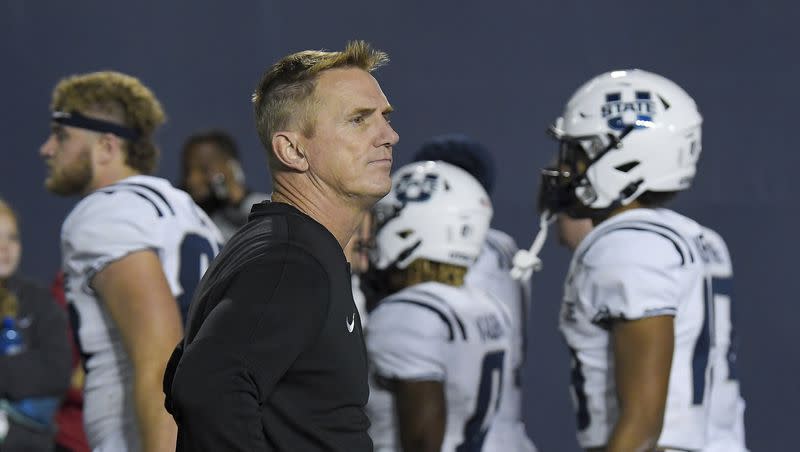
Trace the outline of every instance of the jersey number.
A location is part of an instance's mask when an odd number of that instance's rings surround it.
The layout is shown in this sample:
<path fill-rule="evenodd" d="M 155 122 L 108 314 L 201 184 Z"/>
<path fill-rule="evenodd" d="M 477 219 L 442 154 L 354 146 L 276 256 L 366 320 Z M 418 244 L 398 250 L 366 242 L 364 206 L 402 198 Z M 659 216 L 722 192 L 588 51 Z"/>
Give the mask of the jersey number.
<path fill-rule="evenodd" d="M 196 288 L 201 278 L 215 254 L 212 244 L 205 237 L 192 233 L 185 236 L 180 246 L 179 281 L 181 286 L 182 292 L 177 298 L 183 321 L 185 325 L 187 319 L 189 307 Z"/>
<path fill-rule="evenodd" d="M 589 427 L 590 421 L 590 417 L 587 404 L 587 397 L 585 391 L 585 378 L 580 360 L 578 358 L 577 353 L 574 349 L 570 348 L 571 360 L 571 381 L 576 409 L 577 427 L 580 432 Z"/>
<path fill-rule="evenodd" d="M 731 295 L 732 278 L 720 278 L 714 277 L 711 282 L 712 286 L 712 292 L 714 303 L 715 314 L 717 317 L 721 313 L 727 313 L 728 317 L 728 323 L 730 327 L 728 341 L 728 349 L 724 351 L 727 365 L 727 380 L 737 380 L 736 362 L 738 341 L 736 336 L 734 316 Z M 727 309 L 723 309 L 718 305 L 727 303 Z M 715 325 L 718 329 L 721 325 Z M 715 372 L 722 371 L 716 369 Z"/>
<path fill-rule="evenodd" d="M 706 387 L 706 378 L 711 347 L 712 339 L 713 313 L 713 301 L 714 293 L 712 278 L 707 277 L 705 281 L 703 304 L 703 319 L 702 328 L 695 345 L 692 360 L 693 395 L 692 402 L 693 405 L 700 405 L 703 403 Z"/>
<path fill-rule="evenodd" d="M 77 348 L 81 358 L 81 363 L 85 374 L 88 373 L 87 364 L 92 355 L 85 352 L 81 344 L 79 332 L 81 326 L 80 315 L 73 303 L 69 302 L 67 305 L 67 310 L 70 324 L 70 328 L 75 347 Z"/>
<path fill-rule="evenodd" d="M 465 425 L 463 434 L 464 440 L 454 451 L 458 452 L 480 452 L 482 448 L 489 426 L 485 425 L 487 416 L 491 410 L 495 413 L 500 405 L 503 378 L 505 351 L 497 351 L 486 354 L 483 359 L 480 383 L 478 390 L 478 397 L 475 411 Z"/>

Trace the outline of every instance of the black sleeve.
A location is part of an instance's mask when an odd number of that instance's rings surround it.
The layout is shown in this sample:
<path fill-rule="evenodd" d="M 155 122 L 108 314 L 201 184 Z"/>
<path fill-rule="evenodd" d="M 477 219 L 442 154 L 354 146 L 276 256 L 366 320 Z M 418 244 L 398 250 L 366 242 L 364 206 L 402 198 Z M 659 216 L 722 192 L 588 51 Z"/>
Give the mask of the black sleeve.
<path fill-rule="evenodd" d="M 30 319 L 31 325 L 25 334 L 26 352 L 10 356 L 0 355 L 0 393 L 2 397 L 11 400 L 18 400 L 29 397 L 62 397 L 68 389 L 71 375 L 71 352 L 65 310 L 54 301 L 47 290 L 29 283 L 23 283 L 16 292 L 19 302 L 22 307 L 21 314 Z"/>
<path fill-rule="evenodd" d="M 205 451 L 245 451 L 264 450 L 268 448 L 261 424 L 260 405 L 265 403 L 272 393 L 276 384 L 302 351 L 318 337 L 329 306 L 329 284 L 327 274 L 315 259 L 297 248 L 281 245 L 270 249 L 267 256 L 245 266 L 233 280 L 218 305 L 210 312 L 191 343 L 187 345 L 176 369 L 171 390 L 174 415 L 179 426 L 179 441 L 182 450 Z"/>

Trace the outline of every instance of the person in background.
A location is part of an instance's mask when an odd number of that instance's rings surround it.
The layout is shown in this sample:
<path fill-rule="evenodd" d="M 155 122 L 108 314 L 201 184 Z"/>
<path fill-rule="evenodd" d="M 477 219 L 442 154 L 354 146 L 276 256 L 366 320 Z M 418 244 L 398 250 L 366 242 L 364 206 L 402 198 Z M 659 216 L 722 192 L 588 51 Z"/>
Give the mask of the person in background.
<path fill-rule="evenodd" d="M 704 228 L 702 257 L 708 267 L 707 273 L 714 283 L 715 292 L 713 293 L 714 307 L 715 354 L 713 360 L 713 368 L 710 401 L 708 441 L 702 452 L 747 452 L 745 441 L 744 416 L 745 402 L 741 394 L 736 369 L 737 350 L 736 335 L 733 322 L 731 292 L 732 266 L 728 248 L 721 236 L 711 229 Z M 562 212 L 556 216 L 560 244 L 574 252 L 584 238 L 593 228 L 592 220 L 585 218 L 573 218 Z"/>
<path fill-rule="evenodd" d="M 522 372 L 525 360 L 528 318 L 531 303 L 529 282 L 525 280 L 516 280 L 511 277 L 512 260 L 519 248 L 511 236 L 495 228 L 490 228 L 476 262 L 467 272 L 466 283 L 481 289 L 503 303 L 511 314 L 512 329 L 512 349 L 509 357 L 513 371 L 506 374 L 500 408 L 486 440 L 484 451 L 507 451 L 528 452 L 537 450 L 527 435 L 522 418 L 522 383 L 524 379 Z M 422 145 L 413 157 L 414 161 L 443 161 L 462 168 L 479 181 L 489 195 L 493 192 L 495 178 L 494 163 L 491 153 L 483 144 L 468 136 L 461 134 L 447 134 L 431 138 Z"/>
<path fill-rule="evenodd" d="M 371 312 L 366 339 L 371 367 L 371 390 L 368 411 L 372 425 L 370 431 L 377 452 L 408 451 L 469 451 L 498 450 L 487 443 L 487 434 L 494 425 L 512 366 L 510 313 L 502 303 L 482 290 L 465 283 L 467 272 L 481 251 L 492 216 L 491 201 L 479 182 L 462 169 L 441 161 L 424 161 L 403 166 L 393 176 L 393 190 L 374 208 L 375 246 L 370 252 L 372 281 L 381 280 L 386 295 Z"/>
<path fill-rule="evenodd" d="M 237 144 L 231 135 L 221 130 L 212 130 L 191 135 L 185 142 L 182 151 L 182 172 L 179 184 L 210 217 L 221 231 L 225 242 L 242 226 L 246 223 L 253 205 L 268 198 L 269 194 L 252 191 L 245 183 L 245 176 L 240 162 Z"/>
<path fill-rule="evenodd" d="M 0 451 L 51 451 L 54 445 L 55 424 L 53 420 L 58 404 L 69 386 L 70 372 L 70 355 L 66 313 L 55 303 L 46 289 L 17 274 L 22 249 L 18 222 L 15 213 L 7 203 L 0 199 L 0 318 L 3 322 L 3 349 L 0 353 Z M 9 342 L 15 338 L 5 336 L 11 329 L 19 335 L 13 344 Z"/>
<path fill-rule="evenodd" d="M 705 230 L 696 222 L 664 207 L 674 197 L 691 186 L 701 150 L 701 116 L 693 99 L 679 85 L 657 74 L 635 69 L 606 72 L 585 83 L 572 95 L 550 131 L 560 145 L 553 166 L 543 169 L 540 198 L 543 217 L 554 213 L 592 220 L 594 227 L 581 239 L 561 237 L 575 249 L 565 282 L 559 324 L 569 349 L 572 363 L 571 378 L 578 443 L 588 451 L 702 450 L 707 440 L 711 370 L 715 352 L 708 295 L 714 286 L 703 250 L 706 245 Z"/>
<path fill-rule="evenodd" d="M 154 93 L 134 77 L 117 72 L 103 71 L 66 77 L 54 87 L 51 108 L 51 133 L 39 151 L 49 169 L 45 185 L 50 192 L 64 196 L 82 196 L 63 223 L 61 232 L 62 260 L 70 317 L 84 361 L 86 376 L 84 399 L 84 426 L 91 448 L 100 451 L 174 451 L 177 427 L 165 409 L 161 384 L 167 360 L 183 332 L 182 315 L 186 313 L 196 285 L 219 249 L 222 237 L 214 224 L 186 193 L 173 187 L 168 181 L 152 176 L 160 153 L 154 141 L 155 130 L 166 118 Z"/>

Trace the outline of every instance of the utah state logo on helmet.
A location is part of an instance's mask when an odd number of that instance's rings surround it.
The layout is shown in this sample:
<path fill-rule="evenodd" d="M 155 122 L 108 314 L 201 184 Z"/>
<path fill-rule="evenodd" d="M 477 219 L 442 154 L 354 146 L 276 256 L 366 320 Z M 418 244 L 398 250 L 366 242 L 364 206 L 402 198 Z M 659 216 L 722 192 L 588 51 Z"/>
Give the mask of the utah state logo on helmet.
<path fill-rule="evenodd" d="M 607 120 L 608 127 L 613 130 L 622 131 L 629 125 L 633 125 L 636 129 L 646 127 L 646 124 L 653 121 L 653 116 L 656 112 L 656 107 L 650 91 L 635 91 L 635 99 L 627 100 L 622 99 L 623 92 L 619 91 L 611 92 L 605 94 L 605 98 L 606 102 L 601 106 L 601 114 L 603 118 Z M 635 116 L 635 121 L 625 123 L 625 116 Z"/>
<path fill-rule="evenodd" d="M 373 210 L 376 228 L 373 248 L 370 253 L 370 260 L 375 268 L 381 270 L 394 266 L 402 270 L 417 258 L 442 263 L 463 266 L 468 266 L 477 258 L 488 230 L 493 210 L 488 195 L 479 182 L 464 170 L 453 165 L 439 161 L 427 161 L 409 164 L 398 169 L 393 176 L 393 187 L 389 194 L 376 204 Z"/>

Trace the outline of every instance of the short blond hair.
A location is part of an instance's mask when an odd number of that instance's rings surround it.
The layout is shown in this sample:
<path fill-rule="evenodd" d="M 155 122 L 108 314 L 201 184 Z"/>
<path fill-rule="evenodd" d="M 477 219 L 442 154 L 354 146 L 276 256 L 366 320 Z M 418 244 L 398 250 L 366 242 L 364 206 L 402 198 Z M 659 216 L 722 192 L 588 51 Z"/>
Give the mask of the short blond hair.
<path fill-rule="evenodd" d="M 63 79 L 58 83 L 53 92 L 51 107 L 53 111 L 77 112 L 100 115 L 124 126 L 137 130 L 140 135 L 138 139 L 126 142 L 126 164 L 142 174 L 152 174 L 155 170 L 159 157 L 159 150 L 154 142 L 153 135 L 158 126 L 165 122 L 166 117 L 161 105 L 151 90 L 135 77 L 114 71 L 102 71 L 71 76 Z"/>
<path fill-rule="evenodd" d="M 272 66 L 262 77 L 253 95 L 254 110 L 257 131 L 261 141 L 267 151 L 271 166 L 275 163 L 272 148 L 272 137 L 275 132 L 291 127 L 297 127 L 306 136 L 313 136 L 314 124 L 311 117 L 314 91 L 319 74 L 324 71 L 336 68 L 354 67 L 371 72 L 388 63 L 389 59 L 386 53 L 372 48 L 370 44 L 364 41 L 349 41 L 343 51 L 335 52 L 311 50 L 302 51 L 286 56 Z"/>

